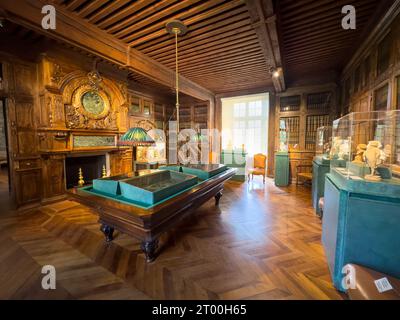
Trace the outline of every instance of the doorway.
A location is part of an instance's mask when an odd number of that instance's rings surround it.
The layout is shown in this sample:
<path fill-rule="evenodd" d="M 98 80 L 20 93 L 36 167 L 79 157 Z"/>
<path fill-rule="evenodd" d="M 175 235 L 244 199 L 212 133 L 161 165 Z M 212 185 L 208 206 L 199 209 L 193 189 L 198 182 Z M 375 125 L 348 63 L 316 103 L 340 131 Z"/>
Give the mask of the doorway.
<path fill-rule="evenodd" d="M 12 209 L 11 191 L 10 178 L 10 167 L 8 149 L 7 124 L 6 100 L 0 97 L 0 207 L 6 212 Z"/>

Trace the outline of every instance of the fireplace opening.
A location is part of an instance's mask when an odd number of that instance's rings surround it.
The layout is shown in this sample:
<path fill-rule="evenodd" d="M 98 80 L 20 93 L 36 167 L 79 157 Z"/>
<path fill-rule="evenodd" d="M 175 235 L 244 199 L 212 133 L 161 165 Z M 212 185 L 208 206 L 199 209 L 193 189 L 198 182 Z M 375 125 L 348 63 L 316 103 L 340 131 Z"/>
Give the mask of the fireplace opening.
<path fill-rule="evenodd" d="M 78 185 L 79 175 L 79 168 L 81 168 L 83 177 L 85 184 L 91 184 L 94 179 L 101 178 L 103 166 L 106 166 L 106 155 L 91 155 L 89 156 L 79 156 L 67 157 L 65 163 L 66 171 L 66 185 L 67 189 L 71 188 Z"/>

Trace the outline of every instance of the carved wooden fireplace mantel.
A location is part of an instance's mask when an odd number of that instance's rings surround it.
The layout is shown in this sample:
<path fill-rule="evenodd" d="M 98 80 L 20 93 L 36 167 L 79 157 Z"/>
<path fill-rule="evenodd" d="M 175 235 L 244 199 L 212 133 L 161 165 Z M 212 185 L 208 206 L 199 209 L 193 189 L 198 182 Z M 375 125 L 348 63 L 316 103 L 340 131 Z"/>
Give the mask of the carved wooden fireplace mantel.
<path fill-rule="evenodd" d="M 38 151 L 42 160 L 42 174 L 44 190 L 42 202 L 50 201 L 64 196 L 66 191 L 65 170 L 66 158 L 78 154 L 89 154 L 100 153 L 107 154 L 109 158 L 109 171 L 113 174 L 119 174 L 130 170 L 131 156 L 130 148 L 117 146 L 118 137 L 125 132 L 129 126 L 126 93 L 126 84 L 111 80 L 98 74 L 93 79 L 93 72 L 85 72 L 81 70 L 76 70 L 68 65 L 60 65 L 43 54 L 41 64 L 41 79 L 39 124 L 37 128 Z"/>

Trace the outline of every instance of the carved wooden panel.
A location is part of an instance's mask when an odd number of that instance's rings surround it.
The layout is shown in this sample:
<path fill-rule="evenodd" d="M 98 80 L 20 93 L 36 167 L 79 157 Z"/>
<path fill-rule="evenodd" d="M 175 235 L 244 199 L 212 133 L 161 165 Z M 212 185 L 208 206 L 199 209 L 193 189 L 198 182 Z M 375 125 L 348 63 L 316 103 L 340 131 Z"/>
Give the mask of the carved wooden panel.
<path fill-rule="evenodd" d="M 132 150 L 125 150 L 127 151 L 112 152 L 108 155 L 110 155 L 110 169 L 111 175 L 116 175 L 131 172 L 132 170 Z"/>
<path fill-rule="evenodd" d="M 68 149 L 69 149 L 69 136 L 67 132 L 61 131 L 56 131 L 44 132 L 42 131 L 37 133 L 38 139 L 38 151 L 43 152 L 64 151 Z"/>
<path fill-rule="evenodd" d="M 389 95 L 388 97 L 389 91 L 389 85 L 387 84 L 382 87 L 378 89 L 375 91 L 374 110 L 378 111 L 387 110 L 388 106 L 388 101 Z"/>
<path fill-rule="evenodd" d="M 132 150 L 131 150 L 124 152 L 122 158 L 122 171 L 123 173 L 127 173 L 132 171 Z"/>
<path fill-rule="evenodd" d="M 115 110 L 112 109 L 110 97 L 105 90 L 101 89 L 97 91 L 93 91 L 91 87 L 87 82 L 87 79 L 82 79 L 79 86 L 75 90 L 72 95 L 72 99 L 71 104 L 65 104 L 66 126 L 73 129 L 98 129 L 117 130 L 117 118 Z M 85 99 L 88 94 L 96 95 L 97 99 L 101 102 L 102 107 L 97 114 L 94 112 L 94 108 L 91 112 L 85 104 Z"/>
<path fill-rule="evenodd" d="M 20 156 L 27 156 L 36 154 L 36 147 L 37 143 L 36 138 L 34 116 L 34 109 L 33 102 L 27 101 L 16 101 L 15 106 L 15 122 L 11 124 L 16 130 L 17 143 L 18 149 L 17 154 Z"/>
<path fill-rule="evenodd" d="M 4 74 L 5 66 L 5 62 L 4 64 L 1 60 L 0 63 L 0 92 L 4 92 L 7 91 L 6 88 L 6 83 Z"/>
<path fill-rule="evenodd" d="M 28 156 L 36 154 L 36 146 L 37 148 L 36 141 L 36 135 L 34 131 L 26 131 L 18 130 L 17 136 L 18 140 L 18 152 L 19 156 Z"/>
<path fill-rule="evenodd" d="M 33 93 L 34 89 L 35 79 L 34 75 L 35 75 L 33 68 L 31 66 L 19 64 L 14 64 L 14 88 L 17 94 L 21 94 L 30 95 Z"/>
<path fill-rule="evenodd" d="M 50 198 L 55 197 L 61 195 L 65 193 L 65 183 L 64 176 L 65 178 L 64 167 L 64 159 L 65 159 L 64 155 L 53 155 L 48 157 L 43 160 L 43 198 Z"/>
<path fill-rule="evenodd" d="M 392 41 L 390 32 L 378 45 L 377 60 L 377 75 L 379 75 L 383 73 L 388 69 L 390 61 L 390 48 L 392 44 L 391 39 Z"/>
<path fill-rule="evenodd" d="M 40 201 L 41 197 L 41 169 L 34 169 L 36 170 L 16 171 L 16 197 L 18 205 L 23 205 L 38 201 Z"/>
<path fill-rule="evenodd" d="M 110 174 L 113 175 L 118 175 L 123 173 L 122 158 L 122 152 L 114 152 L 110 153 Z"/>
<path fill-rule="evenodd" d="M 16 112 L 16 116 L 17 126 L 18 128 L 33 129 L 34 129 L 35 125 L 34 120 L 34 115 L 33 102 L 17 101 L 16 100 L 15 108 Z"/>
<path fill-rule="evenodd" d="M 400 110 L 400 76 L 396 78 L 396 108 Z"/>

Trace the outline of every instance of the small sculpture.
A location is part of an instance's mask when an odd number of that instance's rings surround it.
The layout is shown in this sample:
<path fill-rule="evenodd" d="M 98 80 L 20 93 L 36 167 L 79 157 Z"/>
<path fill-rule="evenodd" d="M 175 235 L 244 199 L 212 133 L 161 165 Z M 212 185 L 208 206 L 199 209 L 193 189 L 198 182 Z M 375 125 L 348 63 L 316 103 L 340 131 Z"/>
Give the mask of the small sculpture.
<path fill-rule="evenodd" d="M 281 141 L 280 143 L 279 150 L 279 151 L 283 152 L 287 152 L 288 151 L 287 144 L 285 144 L 285 143 Z"/>
<path fill-rule="evenodd" d="M 364 154 L 367 148 L 367 145 L 365 144 L 358 144 L 357 147 L 356 154 L 354 160 L 351 162 L 356 163 L 363 164 L 364 162 Z"/>
<path fill-rule="evenodd" d="M 371 170 L 371 174 L 365 176 L 365 179 L 371 181 L 380 181 L 381 177 L 377 175 L 375 175 L 375 171 L 378 166 L 378 165 L 382 163 L 381 155 L 381 151 L 379 147 L 381 145 L 379 141 L 369 141 L 368 145 L 363 157 L 367 164 L 370 168 Z"/>
<path fill-rule="evenodd" d="M 330 152 L 330 158 L 333 159 L 337 158 L 339 156 L 339 152 L 340 146 L 342 143 L 343 139 L 342 139 L 339 137 L 333 137 L 332 142 L 332 146 Z"/>
<path fill-rule="evenodd" d="M 340 139 L 339 141 L 340 141 L 339 149 L 338 154 L 338 159 L 340 160 L 344 160 L 346 157 L 346 160 L 348 160 L 349 148 L 349 140 Z"/>
<path fill-rule="evenodd" d="M 83 169 L 79 168 L 79 173 L 78 178 L 79 178 L 78 182 L 78 186 L 80 187 L 84 186 L 85 181 L 84 181 L 83 177 L 82 170 Z"/>
<path fill-rule="evenodd" d="M 326 159 L 330 159 L 331 146 L 331 142 L 329 141 L 327 142 L 323 145 L 323 157 Z"/>
<path fill-rule="evenodd" d="M 102 172 L 102 178 L 106 178 L 107 177 L 107 173 L 105 165 L 103 165 Z"/>

